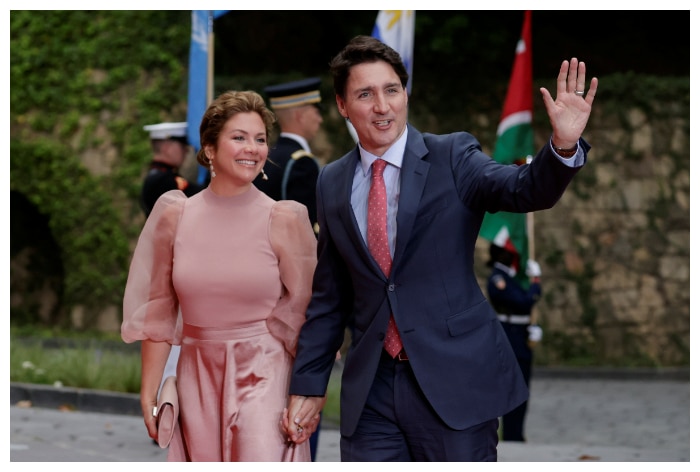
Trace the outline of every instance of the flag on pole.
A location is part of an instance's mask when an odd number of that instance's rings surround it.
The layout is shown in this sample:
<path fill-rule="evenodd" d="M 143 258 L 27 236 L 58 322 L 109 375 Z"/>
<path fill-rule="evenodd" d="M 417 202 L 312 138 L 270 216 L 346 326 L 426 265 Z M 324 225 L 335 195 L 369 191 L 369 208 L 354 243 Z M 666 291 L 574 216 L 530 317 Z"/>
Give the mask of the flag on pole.
<path fill-rule="evenodd" d="M 187 135 L 188 141 L 198 152 L 200 148 L 199 131 L 199 125 L 208 102 L 208 58 L 209 36 L 213 29 L 212 18 L 212 12 L 208 10 L 193 10 L 191 14 L 192 21 L 191 32 L 191 39 L 189 61 L 188 102 L 187 115 Z"/>
<path fill-rule="evenodd" d="M 192 19 L 189 64 L 187 123 L 187 140 L 194 148 L 196 153 L 200 149 L 199 128 L 203 114 L 213 97 L 213 20 L 226 13 L 226 10 L 193 10 L 191 14 Z M 197 182 L 203 184 L 206 179 L 208 170 L 200 165 Z"/>
<path fill-rule="evenodd" d="M 521 36 L 516 48 L 516 54 L 504 107 L 499 124 L 493 158 L 502 163 L 510 164 L 514 163 L 519 164 L 524 163 L 527 157 L 532 155 L 534 151 L 534 135 L 532 125 L 533 103 L 532 84 L 533 86 L 532 69 L 531 26 L 531 12 L 526 10 Z"/>
<path fill-rule="evenodd" d="M 381 10 L 379 12 L 372 31 L 372 36 L 378 39 L 398 52 L 402 59 L 405 67 L 409 75 L 409 80 L 407 86 L 407 91 L 410 95 L 412 80 L 412 74 L 414 41 L 415 19 L 415 11 L 411 10 Z"/>
<path fill-rule="evenodd" d="M 534 154 L 534 134 L 532 126 L 533 103 L 532 86 L 531 12 L 526 10 L 521 35 L 516 48 L 516 53 L 503 112 L 499 123 L 493 157 L 497 161 L 504 164 L 523 164 Z M 518 278 L 527 281 L 524 272 L 529 253 L 526 214 L 499 212 L 494 214 L 486 213 L 479 235 L 489 241 L 519 254 L 520 262 L 518 269 Z"/>
<path fill-rule="evenodd" d="M 415 11 L 411 10 L 380 10 L 378 14 L 372 30 L 372 36 L 397 51 L 400 55 L 403 61 L 405 67 L 409 75 L 409 79 L 407 85 L 407 93 L 410 95 L 412 83 L 413 55 L 415 20 Z M 345 121 L 349 132 L 357 144 L 358 141 L 357 132 L 349 121 Z"/>

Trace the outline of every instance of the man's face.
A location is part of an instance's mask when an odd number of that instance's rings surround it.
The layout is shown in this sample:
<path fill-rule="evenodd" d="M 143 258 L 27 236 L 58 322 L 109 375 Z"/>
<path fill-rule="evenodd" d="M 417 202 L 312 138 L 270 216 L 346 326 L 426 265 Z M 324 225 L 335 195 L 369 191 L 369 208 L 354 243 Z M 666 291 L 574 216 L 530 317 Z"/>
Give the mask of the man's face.
<path fill-rule="evenodd" d="M 405 129 L 407 121 L 408 96 L 398 76 L 390 65 L 383 61 L 364 63 L 352 67 L 347 81 L 345 99 L 336 95 L 336 100 L 339 111 L 343 117 L 348 118 L 357 132 L 360 143 L 364 149 L 377 156 L 382 156 L 391 145 L 396 142 Z"/>
<path fill-rule="evenodd" d="M 304 131 L 303 136 L 308 140 L 313 139 L 318 133 L 320 126 L 323 121 L 322 115 L 319 109 L 313 105 L 305 105 L 300 112 L 300 122 L 302 125 Z"/>
<path fill-rule="evenodd" d="M 182 166 L 187 155 L 188 147 L 187 145 L 177 140 L 169 139 L 163 142 L 161 146 L 161 152 L 166 158 L 168 163 L 176 167 Z"/>

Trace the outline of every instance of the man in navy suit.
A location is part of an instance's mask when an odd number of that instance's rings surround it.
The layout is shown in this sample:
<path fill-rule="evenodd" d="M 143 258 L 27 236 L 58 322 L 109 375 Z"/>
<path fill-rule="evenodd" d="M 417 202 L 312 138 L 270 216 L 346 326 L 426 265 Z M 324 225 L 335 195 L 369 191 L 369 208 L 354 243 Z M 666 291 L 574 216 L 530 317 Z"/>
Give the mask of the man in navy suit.
<path fill-rule="evenodd" d="M 553 129 L 551 138 L 529 165 L 503 166 L 482 152 L 479 142 L 470 133 L 460 132 L 445 135 L 423 134 L 407 123 L 407 72 L 398 53 L 370 36 L 358 36 L 330 62 L 338 110 L 356 129 L 360 143 L 351 152 L 322 168 L 317 185 L 317 212 L 319 223 L 318 262 L 313 281 L 313 293 L 299 338 L 289 392 L 291 397 L 282 424 L 293 442 L 305 441 L 317 425 L 333 363 L 347 327 L 352 335 L 341 383 L 341 461 L 497 461 L 498 418 L 527 400 L 529 394 L 510 344 L 495 313 L 479 287 L 474 271 L 474 248 L 484 213 L 500 211 L 527 212 L 552 208 L 585 161 L 590 147 L 582 138 L 599 81 L 593 77 L 585 94 L 585 64 L 574 58 L 562 62 L 558 76 L 556 101 L 545 88 L 540 89 Z M 388 162 L 384 171 L 390 270 L 380 266 L 366 244 L 371 165 L 379 158 Z M 383 343 L 389 335 L 390 318 L 395 321 L 403 348 L 392 358 Z"/>

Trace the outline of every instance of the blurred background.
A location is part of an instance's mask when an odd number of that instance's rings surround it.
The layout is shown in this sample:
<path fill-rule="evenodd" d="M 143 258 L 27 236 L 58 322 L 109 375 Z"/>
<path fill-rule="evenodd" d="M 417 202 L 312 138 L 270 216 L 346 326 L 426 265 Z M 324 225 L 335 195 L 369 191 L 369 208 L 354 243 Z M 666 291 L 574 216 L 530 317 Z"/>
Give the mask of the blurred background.
<path fill-rule="evenodd" d="M 532 15 L 534 126 L 537 148 L 545 143 L 551 133 L 538 88 L 544 85 L 553 93 L 560 62 L 575 56 L 587 63 L 588 76 L 601 79 L 593 114 L 584 137 L 593 145 L 589 162 L 554 209 L 535 214 L 536 257 L 542 267 L 543 298 L 536 307 L 545 333 L 535 360 L 539 365 L 688 366 L 690 361 L 690 14 L 689 10 L 534 11 Z M 133 247 L 144 221 L 138 202 L 143 175 L 152 154 L 144 124 L 187 120 L 189 59 L 192 20 L 190 11 L 38 11 L 12 10 L 10 22 L 10 325 L 25 332 L 103 332 L 118 338 L 123 290 Z M 415 12 L 414 60 L 409 119 L 421 131 L 439 133 L 466 130 L 477 136 L 487 154 L 492 151 L 523 20 L 523 11 L 419 11 Z M 213 95 L 228 89 L 263 89 L 265 85 L 310 76 L 322 78 L 324 129 L 311 145 L 324 163 L 340 157 L 355 145 L 336 109 L 327 64 L 354 34 L 371 34 L 378 11 L 231 11 L 213 21 Z M 488 241 L 477 246 L 477 276 L 487 276 Z M 195 176 L 198 171 L 192 157 L 183 172 Z"/>

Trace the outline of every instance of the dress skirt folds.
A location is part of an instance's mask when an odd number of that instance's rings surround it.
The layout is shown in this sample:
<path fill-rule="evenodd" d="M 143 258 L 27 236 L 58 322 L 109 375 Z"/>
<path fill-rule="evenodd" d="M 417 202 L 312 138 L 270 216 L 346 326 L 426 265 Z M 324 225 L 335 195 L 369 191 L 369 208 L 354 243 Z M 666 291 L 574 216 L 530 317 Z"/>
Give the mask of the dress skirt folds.
<path fill-rule="evenodd" d="M 309 442 L 291 447 L 281 429 L 280 422 L 286 403 L 286 395 L 292 358 L 280 341 L 271 335 L 264 320 L 247 325 L 228 329 L 206 328 L 184 325 L 178 369 L 178 390 L 180 406 L 180 429 L 172 440 L 168 454 L 168 461 L 262 461 L 277 462 L 287 460 L 310 461 Z"/>

